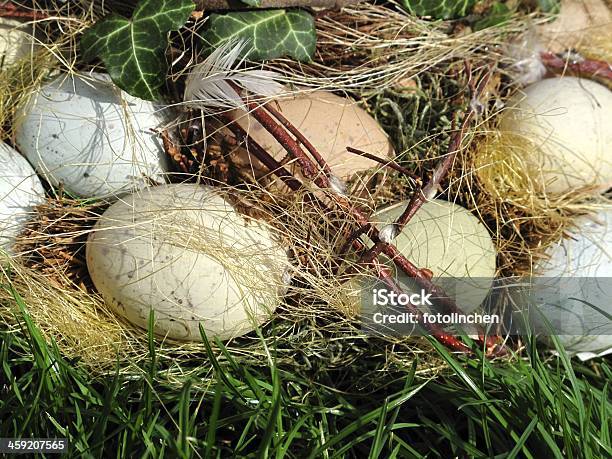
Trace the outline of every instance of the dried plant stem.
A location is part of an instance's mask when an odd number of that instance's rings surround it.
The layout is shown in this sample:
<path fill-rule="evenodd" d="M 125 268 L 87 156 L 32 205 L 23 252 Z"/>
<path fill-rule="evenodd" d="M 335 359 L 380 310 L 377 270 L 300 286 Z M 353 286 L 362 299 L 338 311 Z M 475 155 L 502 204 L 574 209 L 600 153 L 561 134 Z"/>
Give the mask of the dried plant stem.
<path fill-rule="evenodd" d="M 568 70 L 575 73 L 596 78 L 601 78 L 612 81 L 612 64 L 604 61 L 584 59 L 574 60 L 563 58 L 556 54 L 551 52 L 544 52 L 540 54 L 542 61 L 547 68 L 552 71 L 562 72 Z"/>
<path fill-rule="evenodd" d="M 239 141 L 246 143 L 251 153 L 295 192 L 303 188 L 303 184 L 298 180 L 253 139 L 249 135 L 238 123 L 234 123 L 228 116 L 222 116 L 229 128 Z M 391 276 L 387 267 L 381 264 L 377 259 L 381 252 L 389 248 L 397 249 L 379 240 L 370 251 L 368 259 L 364 260 L 364 264 L 373 266 L 379 279 L 399 294 L 401 290 Z M 433 324 L 424 324 L 425 328 L 440 342 L 446 346 L 456 351 L 469 352 L 470 350 L 466 345 L 453 336 L 445 333 L 440 328 Z M 422 324 L 420 311 L 416 307 L 408 306 L 408 312 L 414 314 Z M 353 240 L 352 244 L 356 250 L 363 250 L 363 244 L 358 240 Z M 419 276 L 428 277 L 406 260 L 407 265 L 418 271 Z M 312 200 L 321 207 L 325 207 L 324 203 L 312 196 Z M 441 290 L 430 283 L 433 287 L 431 291 L 440 292 Z M 365 218 L 358 210 L 353 208 L 361 217 Z M 400 253 L 398 258 L 404 258 Z M 448 301 L 452 301 L 449 297 Z"/>

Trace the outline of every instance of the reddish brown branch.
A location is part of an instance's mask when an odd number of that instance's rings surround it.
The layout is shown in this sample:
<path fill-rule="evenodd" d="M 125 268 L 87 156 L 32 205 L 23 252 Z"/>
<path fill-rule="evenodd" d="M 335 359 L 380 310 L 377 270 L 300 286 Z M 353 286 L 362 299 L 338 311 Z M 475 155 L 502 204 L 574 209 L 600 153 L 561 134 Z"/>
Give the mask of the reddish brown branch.
<path fill-rule="evenodd" d="M 543 63 L 548 69 L 554 72 L 564 72 L 568 70 L 574 73 L 595 78 L 600 78 L 608 80 L 612 80 L 612 64 L 604 61 L 592 60 L 581 58 L 572 60 L 570 56 L 564 58 L 552 52 L 542 52 L 540 55 Z"/>
<path fill-rule="evenodd" d="M 460 129 L 452 135 L 447 154 L 443 160 L 436 167 L 431 178 L 423 188 L 418 192 L 414 194 L 411 200 L 402 214 L 395 223 L 397 235 L 401 232 L 404 227 L 422 206 L 426 202 L 434 197 L 443 180 L 447 175 L 456 158 L 461 148 L 461 143 L 465 137 L 465 132 L 475 113 L 471 103 L 470 108 L 463 121 Z M 472 98 L 478 100 L 482 95 L 491 76 L 491 69 L 485 74 L 474 91 Z"/>
<path fill-rule="evenodd" d="M 45 19 L 49 17 L 47 14 L 41 11 L 26 9 L 19 5 L 14 4 L 12 1 L 6 1 L 4 2 L 0 2 L 0 17 L 12 18 L 19 19 L 25 19 L 34 20 Z"/>
<path fill-rule="evenodd" d="M 296 140 L 292 138 L 286 130 L 279 124 L 259 105 L 245 100 L 249 112 L 298 162 L 305 177 L 309 178 L 317 185 L 322 188 L 329 188 L 329 181 L 327 177 L 322 174 L 317 174 L 317 168 L 304 152 Z"/>
<path fill-rule="evenodd" d="M 247 143 L 250 147 L 255 157 L 265 165 L 269 170 L 280 178 L 294 191 L 301 189 L 303 185 L 296 179 L 291 174 L 288 170 L 284 169 L 282 165 L 271 157 L 257 142 L 250 138 L 245 130 L 236 123 L 225 117 L 229 128 L 239 140 Z M 466 345 L 454 337 L 444 333 L 430 324 L 424 324 L 425 328 L 429 330 L 433 336 L 446 346 L 454 350 L 464 352 L 468 351 Z M 391 248 L 395 249 L 397 256 L 392 258 L 397 264 L 399 259 L 404 259 L 404 268 L 409 267 L 415 273 L 426 281 L 428 281 L 426 276 L 399 253 L 396 248 L 377 240 L 375 247 L 379 250 L 387 250 Z M 358 219 L 362 223 L 369 225 L 366 217 L 357 209 L 350 207 L 348 210 L 352 212 Z M 359 240 L 355 240 L 352 244 L 357 251 L 363 249 L 363 245 Z M 435 295 L 441 296 L 439 288 L 430 289 Z M 342 200 L 344 209 L 347 209 L 346 205 L 349 201 Z M 374 260 L 379 252 L 371 259 Z M 377 232 L 376 228 L 372 228 L 373 231 Z M 318 201 L 321 206 L 325 205 Z M 433 286 L 430 281 L 428 285 Z M 373 238 L 378 239 L 377 235 Z"/>
<path fill-rule="evenodd" d="M 400 165 L 396 162 L 390 159 L 384 159 L 364 151 L 348 146 L 345 149 L 349 152 L 366 158 L 372 160 L 399 172 L 411 178 L 417 182 L 417 183 L 421 183 L 421 178 L 416 175 L 406 168 Z"/>
<path fill-rule="evenodd" d="M 277 110 L 273 108 L 271 104 L 266 104 L 265 106 L 266 110 L 284 126 L 290 133 L 294 135 L 297 139 L 313 157 L 322 169 L 324 170 L 328 177 L 332 174 L 331 169 L 319 152 L 305 136 L 286 118 Z"/>

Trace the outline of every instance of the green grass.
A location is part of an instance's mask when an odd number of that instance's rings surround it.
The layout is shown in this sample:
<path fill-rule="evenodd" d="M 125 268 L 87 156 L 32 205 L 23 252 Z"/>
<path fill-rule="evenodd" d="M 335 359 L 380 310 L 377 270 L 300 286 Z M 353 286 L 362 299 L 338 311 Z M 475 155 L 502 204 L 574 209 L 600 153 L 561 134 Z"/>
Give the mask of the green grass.
<path fill-rule="evenodd" d="M 274 347 L 266 348 L 268 365 L 246 364 L 219 343 L 207 343 L 207 353 L 186 362 L 174 362 L 157 354 L 155 343 L 150 335 L 149 357 L 139 371 L 93 378 L 80 364 L 63 359 L 57 347 L 46 343 L 17 296 L 20 309 L 21 332 L 0 331 L 0 437 L 65 437 L 70 441 L 70 457 L 272 457 L 277 458 L 374 457 L 422 457 L 599 458 L 611 456 L 609 386 L 612 367 L 603 359 L 585 366 L 566 357 L 543 357 L 529 340 L 522 358 L 507 362 L 490 362 L 481 356 L 459 360 L 433 340 L 433 346 L 448 365 L 448 370 L 434 380 L 418 377 L 416 359 L 409 368 L 381 374 L 384 360 L 372 340 L 372 353 L 345 367 L 332 369 L 323 364 L 306 366 L 276 364 Z M 177 384 L 163 377 L 166 370 L 181 364 L 195 370 Z"/>

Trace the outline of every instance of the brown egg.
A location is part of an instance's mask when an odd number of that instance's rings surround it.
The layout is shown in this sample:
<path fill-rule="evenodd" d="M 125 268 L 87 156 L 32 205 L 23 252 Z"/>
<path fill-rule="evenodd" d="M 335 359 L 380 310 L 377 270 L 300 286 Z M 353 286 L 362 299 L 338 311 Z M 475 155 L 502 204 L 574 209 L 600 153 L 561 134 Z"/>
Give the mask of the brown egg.
<path fill-rule="evenodd" d="M 353 101 L 325 91 L 316 91 L 282 99 L 273 103 L 276 107 L 314 146 L 331 167 L 333 173 L 339 177 L 345 179 L 358 172 L 382 166 L 375 161 L 347 152 L 347 146 L 362 150 L 382 158 L 390 158 L 394 156 L 394 151 L 391 143 L 387 136 L 375 119 Z M 233 115 L 250 136 L 275 158 L 280 161 L 287 155 L 286 150 L 250 115 L 236 110 Z M 240 164 L 252 170 L 257 178 L 267 172 L 266 168 L 243 149 L 235 151 L 235 160 Z"/>

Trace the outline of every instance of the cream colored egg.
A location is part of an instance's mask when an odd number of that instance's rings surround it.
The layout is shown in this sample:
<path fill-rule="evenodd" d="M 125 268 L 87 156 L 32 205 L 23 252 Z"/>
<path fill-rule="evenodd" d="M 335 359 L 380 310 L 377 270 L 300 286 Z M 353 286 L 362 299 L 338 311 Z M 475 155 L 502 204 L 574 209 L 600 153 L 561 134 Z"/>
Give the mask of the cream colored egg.
<path fill-rule="evenodd" d="M 270 229 L 260 222 L 244 219 L 214 188 L 189 184 L 152 187 L 130 195 L 113 204 L 101 217 L 87 243 L 87 265 L 94 285 L 116 312 L 138 326 L 146 329 L 151 311 L 155 314 L 155 333 L 181 340 L 200 340 L 199 323 L 210 338 L 229 339 L 249 332 L 267 320 L 278 304 L 287 287 L 283 282 L 283 274 L 288 265 L 287 255 Z"/>
<path fill-rule="evenodd" d="M 120 195 L 146 186 L 152 182 L 164 183 L 165 178 L 166 158 L 160 141 L 153 131 L 166 121 L 158 105 L 131 96 L 117 88 L 104 73 L 87 76 L 62 76 L 42 87 L 32 98 L 29 104 L 17 118 L 16 143 L 20 150 L 41 174 L 53 185 L 62 184 L 68 192 L 82 197 L 99 198 Z"/>
<path fill-rule="evenodd" d="M 44 200 L 44 190 L 40 180 L 27 160 L 11 147 L 3 142 L 0 142 L 0 248 L 10 253 L 17 237 L 25 228 L 27 221 L 32 217 L 35 206 L 41 204 Z"/>
<path fill-rule="evenodd" d="M 276 108 L 310 141 L 328 163 L 334 174 L 341 178 L 347 178 L 357 172 L 382 166 L 375 161 L 346 152 L 347 145 L 362 150 L 382 158 L 393 157 L 394 151 L 392 145 L 387 136 L 375 119 L 353 101 L 325 91 L 316 91 L 306 94 L 301 94 L 291 98 L 280 99 Z M 286 150 L 252 117 L 243 112 L 233 112 L 239 123 L 256 142 L 279 161 L 287 155 Z M 263 165 L 256 160 L 251 160 L 256 174 L 268 172 Z M 243 149 L 237 159 L 248 165 L 249 156 Z"/>
<path fill-rule="evenodd" d="M 12 65 L 25 56 L 31 55 L 36 46 L 32 31 L 32 27 L 19 21 L 7 18 L 0 18 L 0 69 L 8 67 Z"/>
<path fill-rule="evenodd" d="M 592 215 L 579 218 L 569 236 L 550 247 L 547 253 L 548 259 L 540 264 L 536 269 L 537 276 L 534 281 L 537 304 L 551 326 L 552 330 L 543 327 L 544 320 L 535 319 L 542 337 L 546 337 L 554 332 L 569 352 L 585 359 L 612 352 L 612 322 L 609 318 L 612 314 L 612 221 L 612 204 Z"/>
<path fill-rule="evenodd" d="M 543 192 L 564 193 L 578 187 L 593 185 L 603 190 L 612 186 L 612 92 L 605 87 L 593 81 L 571 77 L 544 79 L 527 87 L 509 103 L 509 107 L 502 116 L 500 127 L 502 134 L 514 136 L 519 144 L 528 144 L 525 149 L 531 173 L 541 185 Z"/>
<path fill-rule="evenodd" d="M 441 200 L 432 200 L 423 205 L 393 242 L 402 254 L 419 268 L 426 268 L 433 272 L 433 282 L 446 290 L 447 294 L 452 297 L 463 312 L 468 313 L 479 307 L 487 295 L 496 272 L 496 250 L 488 231 L 484 225 L 474 215 L 464 208 L 453 203 Z M 375 214 L 372 220 L 380 230 L 385 225 L 396 221 L 409 203 L 405 201 L 383 209 Z"/>

